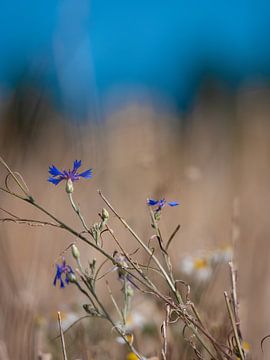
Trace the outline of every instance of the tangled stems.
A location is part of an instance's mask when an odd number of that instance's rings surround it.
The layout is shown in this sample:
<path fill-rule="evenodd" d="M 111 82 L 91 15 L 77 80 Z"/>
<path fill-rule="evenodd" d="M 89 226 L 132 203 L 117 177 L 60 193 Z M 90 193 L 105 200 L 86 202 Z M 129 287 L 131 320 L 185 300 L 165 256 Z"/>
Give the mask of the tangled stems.
<path fill-rule="evenodd" d="M 143 241 L 135 232 L 129 225 L 124 218 L 123 219 L 110 203 L 100 190 L 97 191 L 106 204 L 120 221 L 124 226 L 133 236 L 144 249 L 151 257 L 154 261 L 160 270 L 166 281 L 168 285 L 174 294 L 180 306 L 185 306 L 184 302 L 180 294 L 172 280 L 157 258 L 152 252 L 145 244 Z M 219 345 L 212 337 L 211 335 L 207 333 L 205 329 L 200 326 L 189 316 L 187 326 L 191 328 L 198 340 L 212 358 L 213 356 L 208 346 L 205 342 L 201 337 L 197 329 L 199 329 L 213 344 L 214 348 L 218 347 L 221 352 L 225 355 L 227 359 L 232 359 Z M 168 299 L 164 298 L 156 289 L 155 292 L 167 302 L 168 302 Z"/>
<path fill-rule="evenodd" d="M 154 261 L 160 270 L 169 286 L 175 295 L 177 291 L 176 288 L 174 284 L 163 267 L 160 262 L 157 258 L 147 246 L 129 225 L 126 221 L 126 220 L 122 218 L 105 197 L 99 189 L 98 192 L 101 197 L 107 205 L 124 226 L 133 236 L 137 241 Z M 178 295 L 181 300 L 181 297 L 179 293 Z"/>
<path fill-rule="evenodd" d="M 77 231 L 51 213 L 38 203 L 30 193 L 21 176 L 11 170 L 1 157 L 0 162 L 5 167 L 8 172 L 5 183 L 6 187 L 1 187 L 0 190 L 6 193 L 30 204 L 53 220 L 55 223 L 42 222 L 45 225 L 50 225 L 62 228 L 86 243 L 104 256 L 114 265 L 131 275 L 133 279 L 144 286 L 148 291 L 142 290 L 143 292 L 155 295 L 164 302 L 164 305 L 168 306 L 171 312 L 177 314 L 178 318 L 183 320 L 186 327 L 190 328 L 193 333 L 201 345 L 209 355 L 211 359 L 215 359 L 214 350 L 219 358 L 233 359 L 228 353 L 226 349 L 217 342 L 203 325 L 193 304 L 184 302 L 176 286 L 177 282 L 173 276 L 170 260 L 167 251 L 170 238 L 166 246 L 161 248 L 168 271 L 166 271 L 158 258 L 154 255 L 152 251 L 130 226 L 125 219 L 120 216 L 100 190 L 98 192 L 103 200 L 124 226 L 127 229 L 155 263 L 158 270 L 165 280 L 170 290 L 174 295 L 176 302 L 170 297 L 166 296 L 159 291 L 155 285 L 142 269 L 124 250 L 104 220 L 96 230 L 100 231 L 99 236 L 102 231 L 109 231 L 129 263 L 130 267 L 123 267 L 113 256 L 103 249 L 102 245 L 97 240 L 94 236 L 93 228 L 88 227 L 81 213 L 79 208 L 74 201 L 71 193 L 68 194 L 71 205 L 73 209 L 79 218 L 85 231 L 93 237 L 94 241 L 90 241 L 83 233 Z M 143 359 L 129 342 L 123 333 L 114 322 L 98 297 L 93 286 L 84 277 L 83 273 L 81 278 L 91 295 L 91 296 L 77 283 L 78 288 L 86 295 L 96 309 L 100 308 L 104 316 L 124 339 L 134 353 L 141 359 Z M 10 191 L 9 182 L 11 177 L 19 188 L 19 192 Z M 157 235 L 162 242 L 161 234 L 157 224 L 153 224 Z M 14 218 L 9 220 L 17 222 L 21 221 L 21 219 L 11 214 Z M 195 319 L 188 310 L 188 305 L 190 305 L 192 310 L 195 314 Z M 241 353 L 241 343 L 238 347 L 241 355 L 241 359 L 244 359 L 244 354 Z M 81 273 L 83 269 L 79 266 Z M 31 222 L 36 223 L 32 219 Z M 98 307 L 94 304 L 97 303 Z"/>
<path fill-rule="evenodd" d="M 107 205 L 112 211 L 124 226 L 128 230 L 144 249 L 151 257 L 153 259 L 163 275 L 168 284 L 175 296 L 180 306 L 184 306 L 184 303 L 180 294 L 165 270 L 155 255 L 152 254 L 152 252 L 145 244 L 129 225 L 126 220 L 122 218 L 110 203 L 100 190 L 98 192 L 101 197 Z M 214 356 L 208 346 L 198 333 L 198 329 L 213 343 L 213 347 L 218 349 L 225 355 L 227 359 L 232 359 L 223 349 L 206 330 L 195 322 L 192 317 L 188 316 L 188 322 L 187 326 L 191 328 L 198 340 L 212 358 Z M 162 295 L 159 291 L 150 289 L 160 297 L 168 304 L 168 299 Z M 177 306 L 171 303 L 170 305 L 174 305 L 171 307 L 179 310 Z"/>

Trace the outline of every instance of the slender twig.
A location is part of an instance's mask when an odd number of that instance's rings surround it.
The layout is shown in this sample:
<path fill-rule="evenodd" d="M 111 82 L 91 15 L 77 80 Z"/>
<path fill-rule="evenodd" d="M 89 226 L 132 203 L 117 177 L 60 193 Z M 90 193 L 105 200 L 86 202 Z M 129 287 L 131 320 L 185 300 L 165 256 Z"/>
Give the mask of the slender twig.
<path fill-rule="evenodd" d="M 107 261 L 108 263 L 108 259 L 105 259 L 101 264 L 97 270 L 94 276 L 93 281 L 94 283 L 99 280 L 103 278 L 110 273 L 116 269 L 118 267 L 114 266 L 112 267 L 106 271 L 101 275 L 98 278 L 98 275 L 100 272 L 102 268 L 105 264 Z"/>
<path fill-rule="evenodd" d="M 159 223 L 155 216 L 155 215 L 152 209 L 150 207 L 149 210 L 152 223 L 152 225 L 155 230 L 157 239 L 158 239 L 162 255 L 164 259 L 166 266 L 168 270 L 171 281 L 175 284 L 175 280 L 174 278 L 172 266 L 170 258 L 168 253 L 166 249 L 166 245 L 164 248 L 164 243 L 160 228 L 159 227 Z M 179 293 L 178 292 L 177 297 L 179 297 Z M 175 291 L 175 295 L 177 292 L 178 291 Z M 167 244 L 168 246 L 168 241 Z"/>
<path fill-rule="evenodd" d="M 155 255 L 152 254 L 152 252 L 143 241 L 128 224 L 125 219 L 122 218 L 109 202 L 100 190 L 98 190 L 98 192 L 101 197 L 107 205 L 124 226 L 124 227 L 128 229 L 128 230 L 139 243 L 148 254 L 152 257 L 156 264 L 160 269 L 164 277 L 168 283 L 173 292 L 177 291 L 176 290 L 175 286 L 163 267 Z"/>
<path fill-rule="evenodd" d="M 240 340 L 242 340 L 242 337 L 240 325 L 239 306 L 238 298 L 237 293 L 237 271 L 234 266 L 233 261 L 229 262 L 231 276 L 232 292 L 232 300 L 236 325 Z"/>
<path fill-rule="evenodd" d="M 58 225 L 50 222 L 35 220 L 31 219 L 15 218 L 0 218 L 0 222 L 13 222 L 19 224 L 25 224 L 31 226 L 45 226 L 60 227 L 62 227 Z"/>
<path fill-rule="evenodd" d="M 180 304 L 184 304 L 182 299 L 174 284 L 172 282 L 170 278 L 163 267 L 160 263 L 158 259 L 152 254 L 152 252 L 145 244 L 135 232 L 128 224 L 118 213 L 99 189 L 98 192 L 101 197 L 114 214 L 140 244 L 149 255 L 151 255 L 156 264 L 159 268 L 167 281 L 168 284 L 180 303 Z M 194 334 L 205 349 L 212 355 L 207 345 L 201 337 L 198 332 L 198 327 L 200 330 L 212 343 L 216 345 L 219 350 L 225 355 L 228 360 L 230 357 L 219 345 L 215 340 L 204 328 L 200 327 L 196 321 L 189 317 L 190 324 L 189 322 L 187 327 L 191 327 Z M 168 303 L 168 299 L 161 294 L 158 290 L 153 291 L 160 296 Z M 176 308 L 179 312 L 179 308 L 173 304 L 173 308 Z M 140 274 L 143 275 L 145 274 Z"/>
<path fill-rule="evenodd" d="M 168 249 L 172 241 L 179 230 L 181 226 L 179 225 L 177 225 L 176 229 L 175 229 L 169 238 L 166 244 L 165 249 L 167 252 L 168 250 Z"/>
<path fill-rule="evenodd" d="M 106 227 L 109 232 L 116 243 L 120 249 L 127 260 L 131 265 L 148 284 L 148 285 L 140 279 L 139 279 L 133 274 L 131 274 L 135 279 L 140 281 L 143 285 L 150 287 L 150 289 L 157 289 L 155 285 L 153 283 L 140 268 L 131 258 L 122 246 L 114 234 L 114 233 L 111 228 L 107 225 L 106 226 Z"/>
<path fill-rule="evenodd" d="M 12 176 L 14 180 L 22 191 L 27 197 L 28 198 L 32 198 L 32 197 L 29 193 L 28 187 L 26 185 L 24 181 L 23 179 L 23 181 L 24 187 L 18 179 L 15 174 L 9 167 L 2 157 L 0 155 L 0 164 L 1 162 L 6 169 L 7 169 L 8 173 Z M 22 178 L 21 175 L 20 177 Z"/>
<path fill-rule="evenodd" d="M 133 344 L 130 343 L 126 337 L 115 323 L 100 300 L 99 299 L 95 292 L 91 293 L 102 310 L 105 315 L 107 319 L 112 325 L 113 327 L 123 339 L 129 347 L 134 354 L 141 360 L 143 360 L 142 354 L 141 356 L 138 351 L 134 348 Z"/>
<path fill-rule="evenodd" d="M 245 356 L 242 349 L 241 343 L 237 329 L 237 328 L 235 320 L 228 295 L 226 291 L 225 290 L 224 295 L 226 304 L 229 315 L 233 330 L 234 334 L 238 349 L 239 355 L 241 360 L 245 360 Z"/>
<path fill-rule="evenodd" d="M 64 336 L 61 322 L 61 314 L 59 310 L 57 314 L 58 316 L 58 322 L 60 334 L 61 340 L 62 349 L 63 355 L 63 359 L 66 360 L 67 360 L 67 356 L 66 352 Z"/>
<path fill-rule="evenodd" d="M 79 208 L 75 203 L 73 199 L 72 193 L 69 193 L 68 195 L 70 202 L 72 206 L 72 207 L 78 216 L 81 221 L 82 224 L 86 231 L 91 234 L 90 228 L 87 225 L 82 214 L 81 213 L 80 209 Z"/>
<path fill-rule="evenodd" d="M 161 331 L 163 339 L 162 354 L 162 356 L 163 360 L 165 360 L 167 359 L 168 341 L 168 333 L 167 335 L 169 322 L 170 312 L 170 307 L 168 304 L 166 307 L 166 312 L 165 319 L 162 324 Z"/>
<path fill-rule="evenodd" d="M 85 319 L 86 318 L 92 318 L 92 316 L 90 315 L 85 315 L 83 316 L 82 316 L 76 320 L 69 326 L 64 330 L 63 329 L 63 334 L 65 334 L 72 328 L 81 321 Z M 51 340 L 55 340 L 59 338 L 62 335 L 60 334 L 58 335 L 51 339 Z"/>
<path fill-rule="evenodd" d="M 119 316 L 122 320 L 124 323 L 125 321 L 123 314 L 120 309 L 115 299 L 109 286 L 109 284 L 107 280 L 106 282 L 106 286 L 109 293 L 111 299 Z"/>
<path fill-rule="evenodd" d="M 14 218 L 21 219 L 19 217 L 9 211 L 8 211 L 5 209 L 1 207 L 0 206 L 0 210 L 13 217 Z"/>

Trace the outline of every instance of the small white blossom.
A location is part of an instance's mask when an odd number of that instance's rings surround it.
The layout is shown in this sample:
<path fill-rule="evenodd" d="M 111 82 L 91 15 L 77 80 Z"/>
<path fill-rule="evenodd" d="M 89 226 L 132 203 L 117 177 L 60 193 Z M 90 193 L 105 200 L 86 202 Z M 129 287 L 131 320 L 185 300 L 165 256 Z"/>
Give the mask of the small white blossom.
<path fill-rule="evenodd" d="M 211 264 L 207 256 L 187 256 L 182 259 L 182 261 L 180 267 L 182 272 L 188 275 L 193 277 L 198 281 L 206 281 L 211 277 L 212 273 L 212 269 Z"/>

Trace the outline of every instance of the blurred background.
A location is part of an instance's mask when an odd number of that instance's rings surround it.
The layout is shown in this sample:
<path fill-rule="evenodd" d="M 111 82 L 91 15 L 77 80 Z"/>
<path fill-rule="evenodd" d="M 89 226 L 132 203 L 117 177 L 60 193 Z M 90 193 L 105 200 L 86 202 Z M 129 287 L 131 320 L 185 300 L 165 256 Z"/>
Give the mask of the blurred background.
<path fill-rule="evenodd" d="M 250 345 L 253 359 L 261 359 L 260 338 L 270 333 L 269 291 L 270 269 L 269 260 L 270 160 L 270 42 L 270 3 L 266 1 L 174 1 L 141 1 L 69 0 L 53 1 L 1 1 L 0 17 L 0 153 L 12 168 L 22 173 L 34 196 L 57 215 L 79 228 L 79 224 L 69 207 L 63 187 L 55 187 L 47 181 L 49 165 L 54 164 L 60 168 L 70 168 L 74 159 L 82 159 L 84 169 L 93 167 L 94 175 L 92 181 L 76 183 L 76 198 L 90 223 L 96 222 L 103 204 L 96 191 L 100 188 L 117 208 L 147 241 L 152 234 L 145 203 L 148 196 L 180 201 L 181 205 L 174 209 L 167 209 L 162 220 L 162 228 L 167 237 L 179 222 L 181 229 L 172 247 L 172 257 L 176 272 L 181 270 L 181 259 L 188 255 L 232 246 L 232 224 L 234 204 L 237 198 L 239 235 L 235 247 L 235 256 L 239 272 L 239 291 L 243 334 Z M 67 234 L 52 229 L 3 223 L 0 229 L 0 319 L 0 360 L 36 359 L 39 354 L 52 353 L 55 360 L 61 357 L 52 340 L 57 309 L 75 317 L 82 312 L 78 307 L 81 302 L 72 286 L 64 290 L 53 288 L 54 264 L 62 251 L 74 240 Z M 89 330 L 84 320 L 68 340 L 71 359 L 125 359 L 125 352 L 101 335 Z M 208 287 L 203 301 L 206 313 L 211 311 L 213 324 L 221 319 L 224 310 L 223 291 L 229 289 L 228 267 L 224 266 L 213 278 L 213 286 Z M 34 210 L 1 194 L 1 207 L 22 217 L 42 218 Z M 121 240 L 133 249 L 136 245 L 112 218 Z M 155 308 L 139 299 L 137 305 L 145 318 L 143 311 L 154 313 Z M 144 346 L 154 356 L 155 343 L 149 340 Z M 265 343 L 265 359 L 270 353 L 270 345 Z M 94 256 L 85 249 L 85 262 Z M 1 183 L 6 175 L 1 168 Z M 161 322 L 158 318 L 155 322 L 158 330 Z M 107 328 L 107 339 L 113 336 Z M 113 243 L 108 245 L 113 253 Z"/>

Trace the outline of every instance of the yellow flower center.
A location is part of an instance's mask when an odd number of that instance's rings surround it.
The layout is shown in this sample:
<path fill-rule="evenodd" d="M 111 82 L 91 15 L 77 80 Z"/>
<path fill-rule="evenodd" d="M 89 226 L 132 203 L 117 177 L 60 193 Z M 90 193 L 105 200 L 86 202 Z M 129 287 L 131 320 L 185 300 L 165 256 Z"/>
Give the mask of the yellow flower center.
<path fill-rule="evenodd" d="M 195 258 L 194 265 L 195 269 L 199 270 L 202 269 L 206 268 L 208 267 L 208 263 L 206 259 L 201 258 L 197 258 L 196 260 Z"/>
<path fill-rule="evenodd" d="M 128 343 L 132 345 L 133 343 L 134 338 L 132 333 L 128 333 L 130 334 L 126 334 L 125 337 Z"/>
<path fill-rule="evenodd" d="M 127 354 L 126 360 L 139 360 L 139 359 L 135 353 L 131 352 Z"/>
<path fill-rule="evenodd" d="M 247 341 L 243 341 L 242 343 L 242 347 L 245 352 L 249 352 L 250 350 L 250 345 Z"/>
<path fill-rule="evenodd" d="M 127 316 L 126 323 L 128 325 L 132 325 L 133 321 L 133 318 L 131 314 Z"/>

